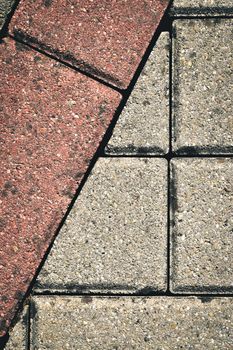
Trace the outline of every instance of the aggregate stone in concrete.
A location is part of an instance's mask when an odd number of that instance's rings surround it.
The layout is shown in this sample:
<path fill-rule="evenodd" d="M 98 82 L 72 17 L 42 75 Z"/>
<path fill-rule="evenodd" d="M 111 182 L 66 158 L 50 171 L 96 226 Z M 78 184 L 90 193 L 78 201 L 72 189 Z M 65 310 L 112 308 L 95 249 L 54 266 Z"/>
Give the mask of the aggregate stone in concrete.
<path fill-rule="evenodd" d="M 15 15 L 11 24 L 11 33 L 33 45 L 40 48 L 73 65 L 112 84 L 121 88 L 127 87 L 168 5 L 169 0 L 117 0 L 110 0 L 95 1 L 89 0 L 69 1 L 59 0 L 55 1 L 49 0 L 25 0 L 20 3 Z"/>
<path fill-rule="evenodd" d="M 174 38 L 174 67 L 173 88 L 174 92 L 173 125 L 173 149 L 181 154 L 198 153 L 233 153 L 233 120 L 232 116 L 233 110 L 232 105 L 233 83 L 232 67 L 233 57 L 233 50 L 232 29 L 233 19 L 215 19 L 195 20 L 178 20 L 174 22 L 173 32 Z"/>
<path fill-rule="evenodd" d="M 106 153 L 121 154 L 163 154 L 168 152 L 169 142 L 169 48 L 170 42 L 169 37 L 169 33 L 163 32 L 160 36 L 141 74 L 123 111 L 120 116 L 118 121 L 114 129 L 113 134 L 106 148 Z"/>
<path fill-rule="evenodd" d="M 172 161 L 172 186 L 171 191 L 173 196 L 171 229 L 172 233 L 172 271 L 171 275 L 172 283 L 172 289 L 174 292 L 221 293 L 233 292 L 233 258 L 232 254 L 233 250 L 233 219 L 232 215 L 233 207 L 233 159 L 229 158 L 208 158 L 196 159 L 190 158 L 188 159 L 177 159 Z"/>
<path fill-rule="evenodd" d="M 27 350 L 28 348 L 28 332 L 29 324 L 28 326 L 29 318 L 29 313 L 28 306 L 26 305 L 23 310 L 23 311 L 19 316 L 14 326 L 10 331 L 9 336 L 10 336 L 8 341 L 7 344 L 4 349 L 7 350 Z"/>
<path fill-rule="evenodd" d="M 141 297 L 134 298 L 126 297 L 117 298 L 78 297 L 34 297 L 34 317 L 32 325 L 32 350 L 58 349 L 101 350 L 117 349 L 122 350 L 128 349 L 163 350 L 198 349 L 217 350 L 232 350 L 233 338 L 233 307 L 232 298 L 201 299 L 193 298 L 158 297 L 149 298 Z"/>
<path fill-rule="evenodd" d="M 0 328 L 0 335 L 4 333 L 14 315 L 18 303 L 22 298 L 29 285 L 42 258 L 47 249 L 96 150 L 111 120 L 120 99 L 120 95 L 114 91 L 57 62 L 46 57 L 10 39 L 4 39 L 0 46 L 0 79 L 1 83 L 0 92 L 1 103 L 0 114 L 1 135 L 0 144 L 1 153 L 0 182 L 0 293 L 0 313 L 1 317 Z"/>
<path fill-rule="evenodd" d="M 229 15 L 233 14 L 233 4 L 232 0 L 173 0 L 171 10 L 170 8 L 170 13 L 171 15 L 180 16 L 186 16 L 190 15 L 195 16 L 206 16 L 225 15 Z"/>
<path fill-rule="evenodd" d="M 0 3 L 0 32 L 7 19 L 7 17 L 11 10 L 13 5 L 15 2 L 15 0 L 1 0 Z"/>
<path fill-rule="evenodd" d="M 95 166 L 62 229 L 59 234 L 38 278 L 37 287 L 43 290 L 58 291 L 65 291 L 69 290 L 87 292 L 98 292 L 131 293 L 142 290 L 146 293 L 149 291 L 166 290 L 167 228 L 167 167 L 166 160 L 158 159 L 100 158 Z"/>

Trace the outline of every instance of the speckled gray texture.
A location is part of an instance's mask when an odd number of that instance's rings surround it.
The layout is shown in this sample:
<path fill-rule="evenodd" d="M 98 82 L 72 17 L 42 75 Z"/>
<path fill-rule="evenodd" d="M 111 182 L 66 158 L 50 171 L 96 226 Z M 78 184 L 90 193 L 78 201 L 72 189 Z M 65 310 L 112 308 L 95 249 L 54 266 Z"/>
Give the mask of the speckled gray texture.
<path fill-rule="evenodd" d="M 178 350 L 183 349 L 188 350 L 232 350 L 233 338 L 233 307 L 232 298 L 205 299 L 201 300 L 194 298 L 179 298 L 163 297 L 143 298 L 139 297 L 135 298 L 126 297 L 116 298 L 42 297 L 34 297 L 35 316 L 32 325 L 32 350 L 56 350 L 60 349 L 79 350 L 130 350 L 134 349 L 149 350 Z"/>
<path fill-rule="evenodd" d="M 52 249 L 38 278 L 36 289 L 58 291 L 75 290 L 85 292 L 97 292 L 131 293 L 141 290 L 145 293 L 150 290 L 159 291 L 166 290 L 167 236 L 167 161 L 163 159 L 142 158 L 100 158 L 96 164 L 62 229 L 57 238 Z"/>
<path fill-rule="evenodd" d="M 199 293 L 226 293 L 233 292 L 233 218 L 232 214 L 233 210 L 233 159 L 229 158 L 208 158 L 196 159 L 192 158 L 180 159 L 172 160 L 172 187 L 171 191 L 173 195 L 172 216 L 172 272 L 171 276 L 172 282 L 172 289 L 174 292 Z"/>
<path fill-rule="evenodd" d="M 0 32 L 2 29 L 3 25 L 4 25 L 8 15 L 12 8 L 15 2 L 15 0 L 0 0 Z"/>
<path fill-rule="evenodd" d="M 233 4 L 232 0 L 173 0 L 172 6 L 170 10 L 170 14 L 176 16 L 189 16 L 187 15 L 196 16 L 206 16 L 229 15 L 233 14 Z"/>
<path fill-rule="evenodd" d="M 111 154 L 163 154 L 168 152 L 169 140 L 169 51 L 170 41 L 168 32 L 163 32 L 160 36 L 143 70 L 125 107 L 124 108 L 114 129 L 113 134 L 106 148 L 106 153 Z"/>
<path fill-rule="evenodd" d="M 233 153 L 233 110 L 232 106 L 233 84 L 233 71 L 232 67 L 233 59 L 233 38 L 232 33 L 233 23 L 233 19 L 209 19 L 199 20 L 175 20 L 173 29 L 174 41 L 173 49 L 174 59 L 173 69 L 174 73 L 173 80 L 174 99 L 173 108 L 173 149 L 181 154 L 198 153 L 226 154 Z"/>
<path fill-rule="evenodd" d="M 23 310 L 22 312 L 19 316 L 14 327 L 10 331 L 10 336 L 6 346 L 5 346 L 4 350 L 27 350 L 28 348 L 28 330 L 29 314 L 28 316 L 29 310 L 28 305 L 25 305 Z"/>

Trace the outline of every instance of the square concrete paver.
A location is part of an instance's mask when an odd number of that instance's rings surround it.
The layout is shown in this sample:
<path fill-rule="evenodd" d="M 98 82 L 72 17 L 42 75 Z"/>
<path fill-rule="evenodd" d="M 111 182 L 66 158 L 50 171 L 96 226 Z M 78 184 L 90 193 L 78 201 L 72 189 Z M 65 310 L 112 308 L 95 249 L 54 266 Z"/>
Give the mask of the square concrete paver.
<path fill-rule="evenodd" d="M 178 350 L 182 349 L 199 350 L 232 350 L 233 338 L 233 307 L 232 298 L 217 298 L 212 300 L 206 299 L 202 301 L 195 298 L 176 298 L 172 297 L 136 298 L 125 297 L 117 298 L 42 297 L 34 297 L 32 332 L 32 350 L 56 350 L 60 349 L 79 350 L 140 350 Z"/>
<path fill-rule="evenodd" d="M 180 16 L 210 16 L 229 15 L 233 14 L 233 4 L 232 0 L 173 0 L 172 5 L 170 12 L 171 15 Z"/>
<path fill-rule="evenodd" d="M 168 32 L 164 32 L 160 36 L 126 104 L 114 129 L 113 134 L 106 148 L 106 153 L 111 154 L 163 154 L 168 152 L 169 142 L 169 57 L 170 41 Z"/>
<path fill-rule="evenodd" d="M 77 1 L 49 0 L 25 0 L 20 3 L 11 23 L 10 32 L 14 35 L 41 49 L 46 51 L 67 62 L 120 88 L 126 88 L 139 64 L 146 49 L 169 3 L 169 0 L 117 0 L 104 0 L 100 1 L 82 0 Z"/>
<path fill-rule="evenodd" d="M 37 290 L 96 292 L 130 293 L 142 291 L 166 291 L 167 235 L 167 160 L 158 159 L 100 158 L 96 164 L 55 242 L 53 247 L 38 278 L 37 285 Z"/>
<path fill-rule="evenodd" d="M 171 276 L 173 292 L 200 293 L 222 293 L 233 292 L 233 219 L 232 215 L 233 207 L 233 159 L 229 158 L 178 159 L 172 161 L 172 210 L 173 208 L 171 225 L 172 237 L 172 271 Z"/>
<path fill-rule="evenodd" d="M 9 339 L 6 346 L 5 346 L 4 350 L 28 350 L 28 342 L 29 334 L 28 336 L 29 322 L 29 309 L 28 305 L 25 305 L 23 310 L 18 317 L 14 326 L 10 331 L 9 335 L 10 335 Z"/>
<path fill-rule="evenodd" d="M 190 154 L 209 153 L 216 154 L 221 153 L 228 154 L 233 152 L 233 110 L 232 106 L 233 84 L 233 48 L 232 31 L 233 19 L 212 19 L 196 20 L 193 19 L 189 20 L 180 20 L 174 21 L 173 32 L 173 72 L 173 97 L 174 101 L 173 106 L 173 150 L 181 154 Z"/>

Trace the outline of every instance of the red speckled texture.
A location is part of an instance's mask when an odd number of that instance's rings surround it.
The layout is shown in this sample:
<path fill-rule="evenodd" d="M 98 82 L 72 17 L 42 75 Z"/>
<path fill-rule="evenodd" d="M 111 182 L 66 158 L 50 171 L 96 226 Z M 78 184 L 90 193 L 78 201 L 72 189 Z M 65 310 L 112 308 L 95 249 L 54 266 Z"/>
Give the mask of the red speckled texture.
<path fill-rule="evenodd" d="M 105 132 L 120 101 L 120 94 L 70 69 L 55 61 L 35 52 L 20 44 L 16 43 L 10 39 L 5 39 L 0 45 L 0 77 L 1 81 L 0 90 L 0 124 L 1 134 L 0 141 L 1 155 L 0 178 L 0 313 L 0 336 L 5 333 L 14 315 L 20 301 L 27 290 L 33 277 L 78 186 Z"/>
<path fill-rule="evenodd" d="M 169 0 L 107 0 L 103 1 L 85 0 L 71 0 L 67 1 L 61 0 L 22 0 L 14 16 L 10 26 L 10 32 L 17 37 L 58 57 L 120 88 L 126 88 L 130 81 L 169 3 Z"/>

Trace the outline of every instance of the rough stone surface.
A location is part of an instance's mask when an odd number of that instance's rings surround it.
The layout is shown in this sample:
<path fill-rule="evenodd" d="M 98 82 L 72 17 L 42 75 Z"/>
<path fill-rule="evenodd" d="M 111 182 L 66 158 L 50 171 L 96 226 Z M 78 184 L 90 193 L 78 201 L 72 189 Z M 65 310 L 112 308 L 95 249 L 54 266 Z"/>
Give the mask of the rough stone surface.
<path fill-rule="evenodd" d="M 28 348 L 28 331 L 29 313 L 28 306 L 26 305 L 23 310 L 23 311 L 20 315 L 15 325 L 11 331 L 10 329 L 10 336 L 6 346 L 5 346 L 4 350 L 27 350 Z"/>
<path fill-rule="evenodd" d="M 173 0 L 172 6 L 170 10 L 170 14 L 180 16 L 185 16 L 189 15 L 196 16 L 204 16 L 225 15 L 229 15 L 233 14 L 233 4 L 232 0 Z"/>
<path fill-rule="evenodd" d="M 169 33 L 166 32 L 161 34 L 141 74 L 137 83 L 134 88 L 132 93 L 114 129 L 113 134 L 106 148 L 106 153 L 125 154 L 163 154 L 168 152 L 169 142 L 169 46 L 170 44 Z"/>
<path fill-rule="evenodd" d="M 152 290 L 166 290 L 166 260 L 167 226 L 166 222 L 167 208 L 167 167 L 166 160 L 160 159 L 100 158 L 94 168 L 56 240 L 52 249 L 38 278 L 38 284 L 43 289 L 63 291 L 69 290 L 87 292 L 109 292 L 120 293 L 124 292 L 131 293 L 141 290 L 145 292 Z"/>
<path fill-rule="evenodd" d="M 1 103 L 0 116 L 1 133 L 0 202 L 1 212 L 0 219 L 0 296 L 2 300 L 0 306 L 0 334 L 4 333 L 16 309 L 18 300 L 21 300 L 66 210 L 110 122 L 120 99 L 118 93 L 64 66 L 57 62 L 37 53 L 10 39 L 5 39 L 0 46 L 0 63 L 1 67 L 0 76 L 1 83 L 0 92 Z"/>
<path fill-rule="evenodd" d="M 34 302 L 34 309 L 35 315 L 32 326 L 32 350 L 59 349 L 100 350 L 119 349 L 117 350 L 134 349 L 156 350 L 154 349 L 173 350 L 188 349 L 231 350 L 233 341 L 232 325 L 233 321 L 233 307 L 232 298 L 201 299 L 191 298 L 158 297 L 148 298 L 133 298 L 127 297 L 115 298 L 44 297 L 35 297 Z"/>
<path fill-rule="evenodd" d="M 172 232 L 172 289 L 174 292 L 221 293 L 233 292 L 233 258 L 232 254 L 233 248 L 233 219 L 232 215 L 233 207 L 233 160 L 230 158 L 213 158 L 195 159 L 192 158 L 188 159 L 177 159 L 172 161 L 172 176 L 173 182 L 172 191 L 173 195 Z"/>
<path fill-rule="evenodd" d="M 11 10 L 13 5 L 15 1 L 16 0 L 0 0 L 0 32 L 2 29 L 3 25 L 4 25 L 8 15 Z"/>
<path fill-rule="evenodd" d="M 95 1 L 89 0 L 69 1 L 64 4 L 63 0 L 54 1 L 50 0 L 24 0 L 20 4 L 11 24 L 11 33 L 36 46 L 102 79 L 121 88 L 127 87 L 168 5 L 169 0 L 127 0 Z"/>
<path fill-rule="evenodd" d="M 180 153 L 233 153 L 233 131 L 232 104 L 233 84 L 232 73 L 233 51 L 232 29 L 233 19 L 206 19 L 204 20 L 178 20 L 174 22 L 174 75 L 173 79 L 174 93 L 173 124 L 173 144 L 174 150 Z"/>

